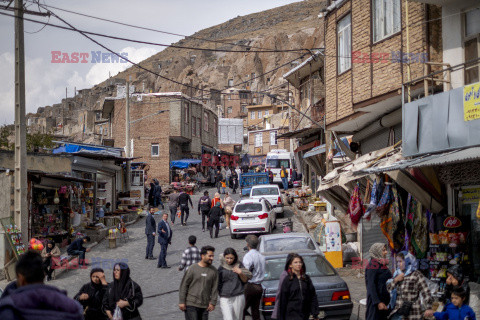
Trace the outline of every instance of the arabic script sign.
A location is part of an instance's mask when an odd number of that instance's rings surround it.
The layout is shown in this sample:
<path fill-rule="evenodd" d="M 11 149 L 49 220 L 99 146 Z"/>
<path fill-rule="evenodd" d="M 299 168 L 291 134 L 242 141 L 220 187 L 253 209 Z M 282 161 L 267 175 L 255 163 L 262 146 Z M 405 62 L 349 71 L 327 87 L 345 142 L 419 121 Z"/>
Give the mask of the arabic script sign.
<path fill-rule="evenodd" d="M 464 121 L 469 121 L 473 120 L 480 119 L 480 82 L 473 84 L 464 86 L 463 102 L 464 112 Z"/>

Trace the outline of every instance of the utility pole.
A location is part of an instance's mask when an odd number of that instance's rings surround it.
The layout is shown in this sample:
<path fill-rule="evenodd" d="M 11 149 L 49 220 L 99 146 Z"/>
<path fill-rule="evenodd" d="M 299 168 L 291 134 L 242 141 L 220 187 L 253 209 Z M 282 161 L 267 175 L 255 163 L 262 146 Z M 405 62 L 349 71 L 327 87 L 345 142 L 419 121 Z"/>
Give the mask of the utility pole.
<path fill-rule="evenodd" d="M 25 78 L 24 32 L 23 9 L 23 0 L 15 0 L 15 93 L 15 155 L 14 192 L 14 209 L 15 207 L 14 219 L 15 223 L 22 233 L 22 242 L 27 243 L 28 234 L 27 193 L 27 172 L 26 135 Z"/>
<path fill-rule="evenodd" d="M 66 86 L 66 91 L 65 102 L 64 106 L 62 110 L 62 135 L 66 134 L 65 133 L 65 110 L 67 107 L 67 98 L 68 94 L 67 92 L 67 88 Z"/>
<path fill-rule="evenodd" d="M 127 158 L 131 158 L 131 151 L 130 130 L 130 112 L 129 91 L 129 81 L 127 81 L 126 84 L 126 123 L 125 121 L 126 129 L 126 138 L 125 136 L 126 144 L 126 156 Z M 127 173 L 126 185 L 127 183 L 126 190 L 130 192 L 131 182 L 131 160 L 127 160 Z"/>

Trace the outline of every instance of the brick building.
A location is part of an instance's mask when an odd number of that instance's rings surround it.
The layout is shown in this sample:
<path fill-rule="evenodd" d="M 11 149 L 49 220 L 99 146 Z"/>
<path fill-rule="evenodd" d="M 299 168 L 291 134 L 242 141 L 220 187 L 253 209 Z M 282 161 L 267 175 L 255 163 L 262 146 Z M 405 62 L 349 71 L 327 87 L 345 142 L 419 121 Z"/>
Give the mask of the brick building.
<path fill-rule="evenodd" d="M 230 88 L 222 91 L 223 100 L 222 113 L 222 118 L 244 118 L 247 116 L 247 112 L 246 107 L 253 104 L 253 95 L 250 90 L 234 88 Z"/>
<path fill-rule="evenodd" d="M 441 10 L 433 5 L 409 2 L 407 6 L 405 0 L 339 0 L 328 2 L 328 7 L 322 14 L 325 19 L 325 43 L 326 129 L 340 133 L 355 133 L 352 140 L 360 143 L 360 151 L 364 153 L 382 148 L 401 139 L 401 105 L 402 83 L 423 76 L 425 62 L 442 62 L 441 24 L 438 19 L 441 15 Z M 423 84 L 419 83 L 409 92 L 412 96 L 420 94 Z"/>
<path fill-rule="evenodd" d="M 285 105 L 250 105 L 245 108 L 248 110 L 248 115 L 246 123 L 246 128 L 258 128 L 256 129 L 262 128 L 265 118 L 272 115 L 277 114 L 289 108 Z"/>
<path fill-rule="evenodd" d="M 180 92 L 168 92 L 165 93 L 135 94 L 131 96 L 130 111 L 130 135 L 132 142 L 132 156 L 149 165 L 148 178 L 156 178 L 163 183 L 171 181 L 169 167 L 170 161 L 186 158 L 195 158 L 200 159 L 203 147 L 210 148 L 217 148 L 218 140 L 218 118 L 214 112 Z M 110 128 L 109 133 L 115 147 L 125 147 L 125 99 L 107 98 L 103 104 L 103 118 L 108 119 Z"/>

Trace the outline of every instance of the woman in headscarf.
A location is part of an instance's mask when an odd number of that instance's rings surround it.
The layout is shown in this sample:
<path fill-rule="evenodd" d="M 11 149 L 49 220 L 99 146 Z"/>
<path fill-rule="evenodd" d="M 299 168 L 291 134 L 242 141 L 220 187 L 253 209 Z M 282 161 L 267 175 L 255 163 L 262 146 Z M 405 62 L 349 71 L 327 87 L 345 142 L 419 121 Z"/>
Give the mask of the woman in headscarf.
<path fill-rule="evenodd" d="M 281 274 L 279 278 L 279 280 L 275 301 L 279 301 L 279 298 L 280 292 L 283 282 L 288 275 L 288 271 L 286 270 L 284 270 Z M 273 313 L 272 311 L 271 319 L 278 319 L 278 303 L 275 303 L 274 306 Z M 295 253 L 289 253 L 287 256 L 287 261 L 291 260 L 291 256 Z"/>
<path fill-rule="evenodd" d="M 211 208 L 216 207 L 214 206 L 218 203 L 220 203 L 220 207 L 223 209 L 224 208 L 224 204 L 220 197 L 220 192 L 219 194 L 218 192 L 214 194 L 214 198 L 212 200 L 211 204 Z"/>
<path fill-rule="evenodd" d="M 150 185 L 150 187 L 148 195 L 148 204 L 151 206 L 149 207 L 153 207 L 155 203 L 154 204 L 155 194 L 155 186 L 154 182 L 151 182 Z"/>
<path fill-rule="evenodd" d="M 121 262 L 114 265 L 113 276 L 114 280 L 108 286 L 107 292 L 104 297 L 103 302 L 103 307 L 109 319 L 112 319 L 117 306 L 120 308 L 123 320 L 137 320 L 141 319 L 138 309 L 143 304 L 143 295 L 140 286 L 130 278 L 130 269 L 126 263 Z"/>
<path fill-rule="evenodd" d="M 390 300 L 390 294 L 387 289 L 386 284 L 388 280 L 392 277 L 392 274 L 388 268 L 388 257 L 387 245 L 384 243 L 374 243 L 369 250 L 370 255 L 370 259 L 365 271 L 365 278 L 367 293 L 366 320 L 386 320 L 389 314 L 388 307 Z"/>
<path fill-rule="evenodd" d="M 235 207 L 235 202 L 230 195 L 228 191 L 223 199 L 223 203 L 225 207 L 225 221 L 228 229 L 230 226 L 230 217 L 233 211 L 234 205 Z"/>
<path fill-rule="evenodd" d="M 52 274 L 54 270 L 54 268 L 52 268 L 52 262 L 56 264 L 55 260 L 52 261 L 52 258 L 56 258 L 60 257 L 61 253 L 58 247 L 56 246 L 54 241 L 50 240 L 44 248 L 41 253 L 42 259 L 43 257 L 43 266 L 44 272 L 47 277 L 47 281 L 50 281 L 52 278 Z"/>
<path fill-rule="evenodd" d="M 108 319 L 107 315 L 103 312 L 102 308 L 103 300 L 108 284 L 105 279 L 105 275 L 103 269 L 99 268 L 92 268 L 90 275 L 90 283 L 83 285 L 77 294 L 77 295 L 73 298 L 81 303 L 84 309 L 84 320 L 104 320 Z"/>
<path fill-rule="evenodd" d="M 420 295 L 423 299 L 423 308 L 430 309 L 433 301 L 432 297 L 425 278 L 421 272 L 417 270 L 418 268 L 416 258 L 410 253 L 403 251 L 397 254 L 396 259 L 397 268 L 392 278 L 387 283 L 387 288 L 391 293 L 391 300 L 389 306 L 391 310 L 389 318 L 393 320 L 407 319 L 412 320 L 421 320 L 423 316 L 420 303 L 421 302 Z"/>

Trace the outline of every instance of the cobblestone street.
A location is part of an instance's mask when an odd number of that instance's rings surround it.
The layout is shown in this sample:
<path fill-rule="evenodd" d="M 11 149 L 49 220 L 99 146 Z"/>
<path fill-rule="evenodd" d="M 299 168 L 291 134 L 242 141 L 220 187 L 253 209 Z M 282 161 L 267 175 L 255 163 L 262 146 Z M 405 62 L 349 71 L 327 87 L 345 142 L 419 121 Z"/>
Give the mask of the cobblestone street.
<path fill-rule="evenodd" d="M 191 211 L 187 226 L 181 226 L 177 219 L 175 224 L 172 228 L 173 232 L 173 239 L 167 254 L 167 262 L 171 269 L 157 269 L 157 260 L 145 260 L 146 237 L 144 233 L 145 217 L 128 227 L 130 239 L 125 243 L 117 241 L 117 248 L 109 249 L 108 244 L 104 241 L 92 248 L 91 252 L 87 253 L 87 258 L 106 262 L 105 268 L 107 281 L 112 281 L 112 261 L 127 259 L 131 272 L 131 278 L 141 286 L 144 298 L 144 302 L 140 310 L 143 319 L 183 319 L 183 314 L 178 308 L 178 290 L 183 273 L 177 270 L 183 250 L 187 247 L 188 236 L 197 235 L 197 246 L 212 245 L 216 248 L 216 258 L 213 264 L 218 268 L 218 255 L 223 252 L 226 247 L 233 247 L 239 254 L 240 258 L 244 256 L 243 249 L 246 244 L 243 237 L 232 241 L 229 232 L 225 229 L 220 230 L 219 239 L 210 239 L 209 232 L 201 232 L 201 218 L 197 213 L 196 206 L 202 193 L 198 192 L 191 197 L 194 204 L 194 210 Z M 48 283 L 67 291 L 69 297 L 73 297 L 84 283 L 89 281 L 90 266 L 86 269 L 68 270 L 57 275 L 56 279 Z M 355 302 L 365 297 L 364 288 L 364 279 L 356 277 L 357 272 L 344 272 L 343 278 L 347 281 L 353 298 Z M 287 208 L 283 218 L 277 219 L 277 228 L 274 233 L 281 232 L 281 222 L 292 215 L 292 212 Z M 218 305 L 214 312 L 210 314 L 210 319 L 222 319 L 222 315 Z M 154 249 L 154 256 L 158 258 L 160 247 L 156 242 Z M 352 319 L 357 319 L 357 303 L 355 303 Z M 300 230 L 300 225 L 294 224 L 294 231 Z M 362 309 L 360 318 L 364 319 L 364 306 Z M 210 195 L 214 195 L 215 189 L 209 189 Z M 157 222 L 162 218 L 156 214 L 155 218 Z M 239 200 L 239 195 L 233 195 L 234 200 Z M 1 286 L 5 286 L 7 281 L 2 281 Z"/>

